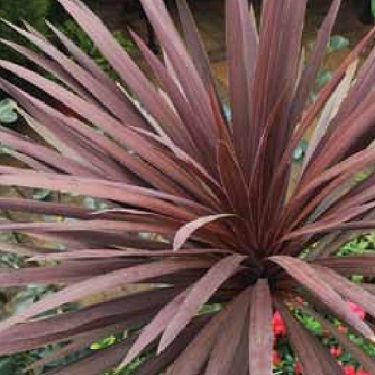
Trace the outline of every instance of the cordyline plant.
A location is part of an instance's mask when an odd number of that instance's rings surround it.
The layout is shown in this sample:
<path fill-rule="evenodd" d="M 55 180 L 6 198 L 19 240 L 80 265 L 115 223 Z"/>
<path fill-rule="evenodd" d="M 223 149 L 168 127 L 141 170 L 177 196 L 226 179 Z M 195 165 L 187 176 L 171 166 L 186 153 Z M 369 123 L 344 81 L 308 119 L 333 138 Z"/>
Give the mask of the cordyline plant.
<path fill-rule="evenodd" d="M 320 30 L 310 58 L 302 64 L 301 41 L 307 0 L 265 0 L 258 34 L 254 16 L 246 0 L 227 0 L 226 7 L 231 121 L 226 118 L 210 69 L 208 59 L 185 0 L 177 1 L 185 43 L 181 39 L 162 0 L 141 1 L 158 37 L 163 57 L 155 56 L 137 35 L 133 36 L 155 76 L 150 81 L 118 44 L 96 16 L 79 0 L 58 0 L 89 35 L 118 74 L 120 82 L 113 82 L 81 51 L 57 29 L 49 25 L 67 53 L 63 53 L 27 24 L 25 29 L 9 25 L 43 52 L 39 54 L 7 40 L 3 42 L 55 77 L 52 81 L 28 69 L 3 60 L 0 67 L 35 86 L 60 105 L 52 106 L 3 79 L 0 87 L 19 102 L 24 117 L 41 138 L 32 139 L 2 127 L 0 141 L 29 168 L 0 167 L 0 184 L 75 193 L 104 201 L 109 208 L 97 211 L 69 203 L 40 202 L 33 199 L 1 197 L 1 210 L 40 213 L 50 219 L 40 222 L 2 222 L 0 230 L 23 233 L 45 241 L 45 245 L 2 244 L 2 248 L 39 261 L 46 266 L 0 271 L 1 286 L 41 283 L 64 285 L 58 292 L 39 301 L 0 324 L 0 354 L 4 355 L 58 342 L 66 344 L 35 366 L 83 350 L 96 340 L 126 331 L 114 346 L 94 352 L 53 374 L 97 374 L 114 366 L 124 366 L 140 355 L 143 361 L 134 374 L 237 374 L 272 375 L 273 340 L 272 315 L 277 309 L 286 324 L 289 339 L 306 375 L 343 374 L 343 370 L 318 339 L 302 326 L 294 314 L 301 309 L 318 320 L 324 332 L 338 341 L 370 374 L 375 375 L 375 363 L 327 319 L 333 315 L 354 332 L 370 341 L 375 339 L 371 326 L 351 310 L 347 301 L 360 305 L 369 315 L 375 317 L 374 287 L 370 283 L 355 284 L 349 280 L 352 275 L 363 275 L 368 283 L 375 274 L 375 255 L 336 257 L 336 248 L 352 236 L 375 228 L 374 148 L 375 96 L 375 50 L 356 72 L 356 60 L 373 36 L 373 30 L 356 46 L 313 102 L 311 95 L 341 1 L 334 0 Z M 130 284 L 143 287 L 131 295 L 119 292 L 106 301 L 68 312 L 65 305 L 100 293 L 116 290 Z M 291 155 L 308 129 L 315 128 L 301 168 L 292 179 Z"/>

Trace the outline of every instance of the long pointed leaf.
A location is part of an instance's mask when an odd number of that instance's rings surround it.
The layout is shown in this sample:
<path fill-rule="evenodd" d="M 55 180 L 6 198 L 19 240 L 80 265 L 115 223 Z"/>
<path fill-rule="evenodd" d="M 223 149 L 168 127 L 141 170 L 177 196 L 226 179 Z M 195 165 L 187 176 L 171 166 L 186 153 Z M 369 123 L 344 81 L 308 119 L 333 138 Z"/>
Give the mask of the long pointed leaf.
<path fill-rule="evenodd" d="M 181 305 L 178 311 L 173 318 L 166 329 L 160 341 L 158 351 L 160 352 L 170 345 L 171 343 L 186 326 L 193 317 L 199 310 L 219 288 L 224 282 L 238 271 L 240 263 L 245 259 L 242 256 L 234 255 L 225 258 L 218 262 L 212 267 L 208 271 L 205 276 L 196 283 Z"/>

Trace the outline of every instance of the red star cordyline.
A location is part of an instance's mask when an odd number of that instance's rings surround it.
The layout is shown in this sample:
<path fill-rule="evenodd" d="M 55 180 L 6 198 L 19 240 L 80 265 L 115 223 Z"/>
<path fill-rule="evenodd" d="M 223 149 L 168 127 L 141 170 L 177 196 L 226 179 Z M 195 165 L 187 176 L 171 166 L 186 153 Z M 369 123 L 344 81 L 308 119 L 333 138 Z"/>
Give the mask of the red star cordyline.
<path fill-rule="evenodd" d="M 0 355 L 64 341 L 66 345 L 35 365 L 82 350 L 100 338 L 126 332 L 116 344 L 91 354 L 52 374 L 93 375 L 118 365 L 127 365 L 140 354 L 144 361 L 133 374 L 206 375 L 272 375 L 273 340 L 272 315 L 277 309 L 286 324 L 287 335 L 306 375 L 343 374 L 343 370 L 316 337 L 301 325 L 294 312 L 302 310 L 316 319 L 326 334 L 336 339 L 370 374 L 375 375 L 375 363 L 327 319 L 327 313 L 338 318 L 354 332 L 368 340 L 375 339 L 372 328 L 348 307 L 348 300 L 362 307 L 369 315 L 375 316 L 374 287 L 368 283 L 353 284 L 350 275 L 375 276 L 375 256 L 336 257 L 336 248 L 354 235 L 374 228 L 375 191 L 371 165 L 375 159 L 373 140 L 375 116 L 375 51 L 360 65 L 357 60 L 375 32 L 370 32 L 350 54 L 313 102 L 310 97 L 341 1 L 333 1 L 308 61 L 302 61 L 301 40 L 307 0 L 265 0 L 259 29 L 246 0 L 226 0 L 227 47 L 231 120 L 226 119 L 206 54 L 185 0 L 177 0 L 185 42 L 181 38 L 162 0 L 142 0 L 142 4 L 160 42 L 161 56 L 154 55 L 137 35 L 133 36 L 155 77 L 149 80 L 93 13 L 80 0 L 59 0 L 101 51 L 120 79 L 115 83 L 61 32 L 49 25 L 65 52 L 58 49 L 30 27 L 10 26 L 40 50 L 40 54 L 10 41 L 2 41 L 42 68 L 42 74 L 3 60 L 0 67 L 34 86 L 59 103 L 57 108 L 2 78 L 0 87 L 18 101 L 28 122 L 44 141 L 29 138 L 2 127 L 0 139 L 26 167 L 0 167 L 0 184 L 75 193 L 107 202 L 108 209 L 97 212 L 68 203 L 40 202 L 25 198 L 0 198 L 0 209 L 71 218 L 53 221 L 1 223 L 0 230 L 19 232 L 48 240 L 49 246 L 1 245 L 10 250 L 43 262 L 43 267 L 0 271 L 0 284 L 5 286 L 41 283 L 64 285 L 61 289 L 0 324 Z M 61 306 L 129 285 L 152 285 L 131 295 L 115 294 L 112 299 L 65 313 Z M 307 131 L 313 128 L 313 135 L 295 183 L 291 184 L 291 154 Z M 51 242 L 63 244 L 65 250 L 51 248 Z M 54 80 L 44 78 L 44 70 Z"/>

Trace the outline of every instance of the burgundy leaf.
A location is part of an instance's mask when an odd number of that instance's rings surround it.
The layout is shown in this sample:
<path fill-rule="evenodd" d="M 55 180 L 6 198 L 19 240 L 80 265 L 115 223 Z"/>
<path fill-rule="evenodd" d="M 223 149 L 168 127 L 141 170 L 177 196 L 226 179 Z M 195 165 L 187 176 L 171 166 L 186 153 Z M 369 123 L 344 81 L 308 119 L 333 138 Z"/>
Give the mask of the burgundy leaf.
<path fill-rule="evenodd" d="M 251 125 L 250 119 L 252 114 L 252 107 L 251 105 L 253 84 L 256 65 L 258 46 L 258 38 L 254 14 L 249 12 L 248 2 L 245 0 L 228 0 L 226 3 L 226 40 L 228 49 L 229 79 L 229 87 L 233 127 L 234 142 L 239 160 L 246 172 L 245 176 L 248 177 L 249 169 L 245 167 L 248 162 L 252 160 L 256 146 L 258 129 Z"/>
<path fill-rule="evenodd" d="M 72 285 L 67 287 L 61 291 L 38 302 L 19 314 L 13 316 L 4 322 L 0 324 L 0 328 L 3 329 L 23 322 L 30 318 L 43 312 L 60 306 L 65 303 L 81 299 L 86 296 L 120 286 L 130 282 L 135 283 L 163 275 L 172 274 L 182 269 L 196 269 L 209 267 L 212 262 L 208 261 L 201 261 L 164 261 L 142 265 L 116 271 L 89 279 Z"/>
<path fill-rule="evenodd" d="M 48 371 L 47 374 L 56 375 L 69 375 L 73 374 L 92 375 L 98 375 L 102 374 L 104 370 L 113 368 L 121 359 L 123 355 L 130 347 L 133 340 L 128 339 L 123 342 L 116 343 L 108 348 L 102 349 L 98 351 L 94 352 L 90 355 L 72 364 L 65 367 L 61 370 Z"/>
<path fill-rule="evenodd" d="M 181 356 L 176 360 L 170 368 L 168 374 L 174 375 L 181 374 L 191 375 L 199 373 L 204 365 L 209 356 L 209 354 L 213 347 L 218 334 L 222 326 L 222 324 L 234 314 L 237 309 L 241 309 L 249 300 L 249 289 L 247 289 L 239 295 L 222 311 L 218 315 L 214 315 L 208 323 L 201 330 L 201 331 L 190 343 L 183 352 Z"/>
<path fill-rule="evenodd" d="M 179 294 L 170 302 L 165 306 L 159 312 L 155 317 L 150 324 L 145 327 L 142 331 L 134 344 L 131 348 L 126 357 L 122 362 L 120 366 L 125 366 L 129 364 L 144 349 L 158 337 L 167 327 L 170 321 L 178 311 L 180 305 L 186 297 L 189 291 L 187 290 Z"/>
<path fill-rule="evenodd" d="M 163 335 L 159 344 L 158 351 L 160 352 L 170 345 L 173 340 L 186 326 L 193 317 L 199 310 L 219 288 L 224 282 L 239 270 L 239 265 L 244 259 L 244 257 L 235 255 L 222 259 L 209 269 L 205 276 L 198 281 L 192 288 L 182 303 L 180 307 L 167 327 Z"/>
<path fill-rule="evenodd" d="M 250 373 L 252 374 L 267 375 L 272 373 L 272 364 L 273 359 L 272 354 L 274 338 L 272 324 L 273 311 L 272 306 L 272 300 L 270 291 L 268 281 L 264 279 L 259 279 L 251 292 L 250 312 L 249 321 L 249 355 Z"/>
<path fill-rule="evenodd" d="M 328 268 L 324 267 L 315 266 L 315 268 L 324 280 L 334 289 L 341 295 L 348 300 L 357 304 L 365 309 L 367 313 L 373 316 L 375 315 L 375 297 L 360 286 L 341 276 L 332 270 Z"/>
<path fill-rule="evenodd" d="M 218 215 L 213 215 L 202 217 L 188 223 L 182 227 L 176 232 L 173 245 L 174 250 L 179 250 L 193 233 L 203 227 L 213 222 L 233 216 L 232 214 L 222 214 Z"/>
<path fill-rule="evenodd" d="M 221 375 L 228 374 L 234 361 L 236 360 L 236 355 L 240 345 L 243 332 L 246 331 L 248 321 L 247 316 L 249 305 L 249 300 L 245 301 L 239 299 L 233 306 L 233 312 L 227 318 L 223 324 L 221 330 L 221 334 L 216 343 L 212 349 L 205 374 L 210 375 L 216 374 Z M 229 339 L 232 345 L 228 346 L 228 341 Z"/>

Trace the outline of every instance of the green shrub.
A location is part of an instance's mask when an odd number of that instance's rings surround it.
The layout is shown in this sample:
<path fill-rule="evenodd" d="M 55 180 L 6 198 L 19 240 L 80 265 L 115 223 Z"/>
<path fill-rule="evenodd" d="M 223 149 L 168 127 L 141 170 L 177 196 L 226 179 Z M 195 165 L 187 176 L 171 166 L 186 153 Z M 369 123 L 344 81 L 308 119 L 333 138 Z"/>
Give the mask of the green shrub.
<path fill-rule="evenodd" d="M 0 17 L 19 25 L 25 20 L 38 30 L 42 32 L 46 32 L 46 28 L 45 19 L 48 17 L 51 6 L 51 0 L 0 0 Z M 14 32 L 7 26 L 3 23 L 0 23 L 0 35 L 4 38 L 10 38 L 14 39 Z M 15 54 L 7 48 L 0 44 L 0 55 L 2 59 L 15 58 Z"/>

